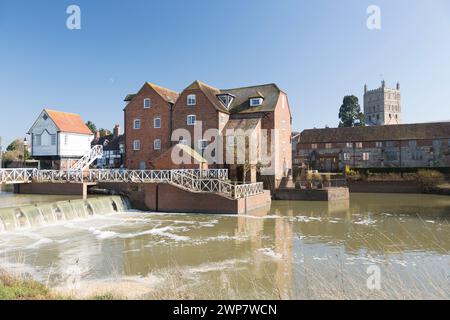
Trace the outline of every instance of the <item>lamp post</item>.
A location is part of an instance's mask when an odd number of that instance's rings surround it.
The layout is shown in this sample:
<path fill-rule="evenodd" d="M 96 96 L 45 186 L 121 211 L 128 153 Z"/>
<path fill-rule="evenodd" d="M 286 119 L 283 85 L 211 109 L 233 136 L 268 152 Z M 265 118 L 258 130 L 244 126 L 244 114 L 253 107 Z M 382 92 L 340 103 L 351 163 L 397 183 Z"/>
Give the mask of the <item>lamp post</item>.
<path fill-rule="evenodd" d="M 26 138 L 26 136 L 23 141 L 23 166 L 25 169 L 26 165 L 26 152 L 28 144 L 28 142 Z"/>

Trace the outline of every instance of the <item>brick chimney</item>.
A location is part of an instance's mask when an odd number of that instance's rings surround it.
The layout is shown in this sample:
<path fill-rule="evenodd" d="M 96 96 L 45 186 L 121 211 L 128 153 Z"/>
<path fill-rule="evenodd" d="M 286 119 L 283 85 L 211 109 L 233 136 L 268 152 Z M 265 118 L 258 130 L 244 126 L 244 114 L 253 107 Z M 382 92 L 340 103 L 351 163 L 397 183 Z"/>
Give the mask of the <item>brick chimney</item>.
<path fill-rule="evenodd" d="M 114 138 L 115 138 L 119 137 L 121 133 L 120 126 L 119 124 L 116 124 L 113 131 Z"/>

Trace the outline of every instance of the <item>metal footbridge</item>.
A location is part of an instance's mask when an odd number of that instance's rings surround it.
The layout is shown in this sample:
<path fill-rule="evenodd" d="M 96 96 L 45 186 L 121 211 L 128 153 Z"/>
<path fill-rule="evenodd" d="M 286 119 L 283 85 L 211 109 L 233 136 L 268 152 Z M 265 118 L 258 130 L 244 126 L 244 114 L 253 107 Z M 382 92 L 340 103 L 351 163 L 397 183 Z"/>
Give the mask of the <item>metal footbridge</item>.
<path fill-rule="evenodd" d="M 237 199 L 259 194 L 264 193 L 263 183 L 237 184 L 228 181 L 228 169 L 222 169 L 203 170 L 187 169 L 161 170 L 124 170 L 120 169 L 116 170 L 49 170 L 27 169 L 18 168 L 16 169 L 0 169 L 0 184 L 50 183 L 161 183 L 167 183 L 190 192 L 216 193 L 232 199 Z"/>

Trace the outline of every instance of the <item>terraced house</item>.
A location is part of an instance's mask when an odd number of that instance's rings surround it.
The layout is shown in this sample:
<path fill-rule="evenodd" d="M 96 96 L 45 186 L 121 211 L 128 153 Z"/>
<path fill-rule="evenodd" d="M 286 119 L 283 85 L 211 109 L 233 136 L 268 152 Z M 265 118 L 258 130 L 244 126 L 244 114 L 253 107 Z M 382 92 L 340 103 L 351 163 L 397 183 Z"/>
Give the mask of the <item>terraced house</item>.
<path fill-rule="evenodd" d="M 291 139 L 291 127 L 292 119 L 287 95 L 275 84 L 269 84 L 229 89 L 219 89 L 196 80 L 180 93 L 147 82 L 136 94 L 129 94 L 125 99 L 125 105 L 126 167 L 132 169 L 153 169 L 159 158 L 169 151 L 174 144 L 181 143 L 189 146 L 202 156 L 215 138 L 205 135 L 210 128 L 218 131 L 225 147 L 235 145 L 235 136 L 226 137 L 226 133 L 240 129 L 253 132 L 259 137 L 267 129 L 270 145 L 266 147 L 271 158 L 270 170 L 260 170 L 270 181 L 272 187 L 277 185 L 281 179 L 289 174 L 292 166 Z M 216 150 L 208 162 L 209 167 L 229 168 L 231 173 L 236 178 L 248 172 L 240 165 L 219 161 L 220 151 Z M 252 166 L 248 174 L 250 180 L 256 180 L 257 168 Z M 266 149 L 258 145 L 257 149 L 261 151 Z"/>
<path fill-rule="evenodd" d="M 450 122 L 439 122 L 437 123 L 426 123 L 362 127 L 313 129 L 305 130 L 301 133 L 294 157 L 311 168 L 324 171 L 341 171 L 347 166 L 357 168 L 408 167 L 450 167 Z"/>

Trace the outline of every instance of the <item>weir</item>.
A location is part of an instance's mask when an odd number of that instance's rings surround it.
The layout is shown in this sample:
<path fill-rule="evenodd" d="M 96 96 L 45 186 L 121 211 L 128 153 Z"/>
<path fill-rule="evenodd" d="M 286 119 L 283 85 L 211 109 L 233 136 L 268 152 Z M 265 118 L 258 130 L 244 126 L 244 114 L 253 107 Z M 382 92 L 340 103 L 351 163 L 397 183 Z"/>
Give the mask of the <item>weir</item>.
<path fill-rule="evenodd" d="M 68 221 L 76 219 L 84 219 L 96 215 L 103 215 L 118 212 L 123 212 L 131 208 L 126 198 L 118 196 L 110 196 L 106 197 L 90 198 L 86 200 L 81 199 L 40 204 L 9 208 L 0 208 L 0 232 L 50 225 L 62 221 Z"/>
<path fill-rule="evenodd" d="M 58 171 L 50 170 L 5 169 L 0 171 L 0 183 L 15 185 L 14 193 L 27 194 L 82 195 L 87 200 L 88 186 L 98 185 L 129 198 L 134 208 L 145 210 L 168 212 L 182 212 L 238 214 L 243 213 L 266 206 L 271 202 L 270 192 L 265 190 L 262 182 L 243 184 L 230 181 L 228 177 L 228 169 L 196 170 L 192 169 L 150 170 L 65 170 Z"/>

